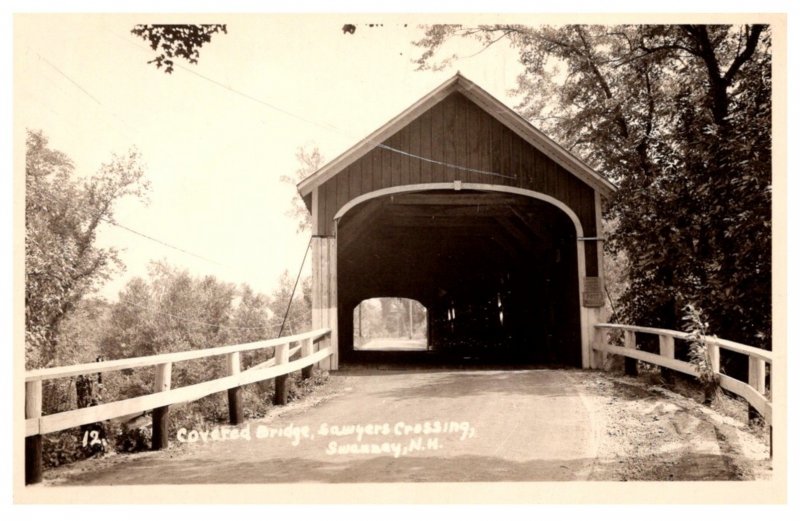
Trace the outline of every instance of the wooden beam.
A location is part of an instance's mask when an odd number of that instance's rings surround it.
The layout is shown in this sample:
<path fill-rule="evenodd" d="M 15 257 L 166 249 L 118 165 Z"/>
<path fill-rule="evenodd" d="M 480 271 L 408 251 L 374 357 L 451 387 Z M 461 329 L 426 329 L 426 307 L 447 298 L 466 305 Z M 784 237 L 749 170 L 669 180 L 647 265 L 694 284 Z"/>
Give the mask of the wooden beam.
<path fill-rule="evenodd" d="M 37 433 L 31 436 L 26 436 L 25 441 L 25 484 L 27 485 L 41 482 L 43 477 L 43 459 L 42 454 L 43 444 L 42 435 Z M 31 382 L 26 382 L 25 407 L 25 416 L 27 420 L 38 421 L 42 414 L 42 381 L 33 381 Z"/>
<path fill-rule="evenodd" d="M 307 338 L 316 340 L 329 334 L 331 329 L 325 328 L 319 328 L 314 330 L 290 336 L 248 343 L 178 352 L 100 362 L 96 362 L 69 366 L 35 370 L 26 372 L 25 377 L 26 382 L 59 378 L 140 367 L 153 366 L 166 363 L 172 363 L 215 356 L 226 355 L 233 352 L 242 352 L 272 347 L 285 343 L 297 342 Z"/>
<path fill-rule="evenodd" d="M 168 448 L 169 442 L 169 430 L 168 413 L 169 405 L 164 405 L 154 409 L 152 415 L 152 450 L 159 450 Z M 168 362 L 156 366 L 154 393 L 160 393 L 168 391 L 171 386 L 171 381 L 172 363 Z"/>
<path fill-rule="evenodd" d="M 111 419 L 174 404 L 188 402 L 238 386 L 243 386 L 299 370 L 307 365 L 315 363 L 330 356 L 332 351 L 328 348 L 323 348 L 308 357 L 282 365 L 256 370 L 243 371 L 238 374 L 175 389 L 80 409 L 43 416 L 39 419 L 38 429 L 29 428 L 26 424 L 26 432 L 44 434 L 58 431 L 82 425 Z"/>
<path fill-rule="evenodd" d="M 464 193 L 452 192 L 447 194 L 425 193 L 413 193 L 390 196 L 390 204 L 397 205 L 443 205 L 450 206 L 455 205 L 484 206 L 518 204 L 525 199 L 512 195 L 493 193 Z"/>
<path fill-rule="evenodd" d="M 242 398 L 243 391 L 241 387 L 235 387 L 228 390 L 229 423 L 232 425 L 237 425 L 243 422 L 244 418 Z M 226 359 L 227 367 L 227 375 L 232 376 L 241 373 L 241 357 L 239 352 L 228 354 Z"/>
<path fill-rule="evenodd" d="M 625 374 L 631 376 L 637 376 L 638 374 L 637 358 L 633 357 L 626 357 L 624 361 Z M 624 342 L 625 348 L 629 351 L 635 351 L 636 349 L 635 331 L 626 330 L 624 333 Z"/>
<path fill-rule="evenodd" d="M 301 342 L 301 357 L 303 358 L 309 356 L 313 353 L 313 343 L 309 338 Z M 310 379 L 313 375 L 314 365 L 308 365 L 301 370 L 301 375 L 302 379 Z"/>
<path fill-rule="evenodd" d="M 274 404 L 277 405 L 285 405 L 288 401 L 288 374 L 282 374 L 275 377 Z M 277 366 L 288 364 L 289 360 L 288 352 L 289 348 L 289 344 L 283 344 L 276 347 L 275 355 L 276 365 Z"/>

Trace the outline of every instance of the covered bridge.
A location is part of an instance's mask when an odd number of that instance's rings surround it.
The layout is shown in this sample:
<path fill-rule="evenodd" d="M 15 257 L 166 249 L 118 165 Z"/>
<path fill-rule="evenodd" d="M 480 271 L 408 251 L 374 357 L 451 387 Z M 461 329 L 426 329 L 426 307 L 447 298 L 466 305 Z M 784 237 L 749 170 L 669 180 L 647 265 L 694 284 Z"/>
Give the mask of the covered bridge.
<path fill-rule="evenodd" d="M 604 318 L 603 274 L 599 224 L 602 198 L 611 195 L 615 186 L 475 84 L 458 73 L 389 122 L 297 185 L 311 214 L 313 271 L 312 326 L 332 328 L 330 369 L 337 369 L 340 361 L 355 360 L 353 310 L 364 300 L 376 297 L 399 297 L 418 300 L 427 310 L 429 348 L 436 353 L 481 349 L 506 361 L 561 364 L 588 367 L 591 326 Z"/>

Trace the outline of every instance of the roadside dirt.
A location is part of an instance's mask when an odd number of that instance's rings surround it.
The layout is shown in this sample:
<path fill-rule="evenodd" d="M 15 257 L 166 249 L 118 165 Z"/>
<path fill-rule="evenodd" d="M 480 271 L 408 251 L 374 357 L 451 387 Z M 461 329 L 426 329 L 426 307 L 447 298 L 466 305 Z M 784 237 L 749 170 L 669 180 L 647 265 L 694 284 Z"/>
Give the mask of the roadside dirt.
<path fill-rule="evenodd" d="M 723 414 L 689 397 L 646 382 L 642 379 L 600 372 L 582 372 L 582 378 L 575 379 L 594 418 L 598 434 L 598 460 L 590 479 L 615 481 L 732 480 L 763 480 L 771 478 L 772 466 L 769 456 L 769 443 L 764 429 L 750 427 L 746 422 L 746 407 L 741 403 L 722 396 L 716 406 L 730 414 Z M 730 416 L 733 411 L 739 418 Z"/>

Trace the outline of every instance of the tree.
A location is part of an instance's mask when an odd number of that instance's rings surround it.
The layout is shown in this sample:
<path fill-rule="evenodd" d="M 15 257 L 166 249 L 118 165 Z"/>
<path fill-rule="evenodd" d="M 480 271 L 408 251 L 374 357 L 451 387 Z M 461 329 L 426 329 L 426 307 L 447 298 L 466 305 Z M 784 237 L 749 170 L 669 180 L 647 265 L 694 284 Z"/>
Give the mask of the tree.
<path fill-rule="evenodd" d="M 147 63 L 154 63 L 158 69 L 164 68 L 164 72 L 169 74 L 173 72 L 175 64 L 174 58 L 182 58 L 193 64 L 197 64 L 199 57 L 199 49 L 205 44 L 210 42 L 213 34 L 220 32 L 228 34 L 226 24 L 188 25 L 189 24 L 178 25 L 139 24 L 132 29 L 131 33 L 144 39 L 157 54 L 155 58 Z"/>
<path fill-rule="evenodd" d="M 272 293 L 268 306 L 272 313 L 272 324 L 271 333 L 273 337 L 290 335 L 310 330 L 311 326 L 310 278 L 305 279 L 295 287 L 295 278 L 290 276 L 288 271 L 284 270 L 279 280 L 278 286 Z M 280 332 L 283 325 L 283 333 Z M 294 288 L 294 295 L 291 294 Z"/>
<path fill-rule="evenodd" d="M 95 241 L 98 228 L 102 223 L 113 223 L 114 205 L 121 199 L 128 196 L 143 198 L 148 189 L 138 152 L 134 149 L 123 156 L 113 156 L 111 161 L 102 165 L 94 176 L 80 178 L 75 176 L 73 164 L 64 153 L 48 148 L 48 142 L 42 131 L 28 131 L 26 143 L 25 274 L 26 365 L 29 368 L 46 366 L 56 360 L 60 326 L 81 299 L 122 266 L 114 248 L 97 248 Z"/>
<path fill-rule="evenodd" d="M 296 150 L 295 156 L 299 164 L 297 169 L 293 175 L 285 175 L 281 176 L 281 181 L 289 183 L 294 187 L 300 182 L 318 170 L 324 164 L 324 158 L 316 145 L 312 148 L 300 147 Z M 287 215 L 298 220 L 298 225 L 297 232 L 301 233 L 305 231 L 310 231 L 311 227 L 310 213 L 299 194 L 295 193 L 292 202 L 292 206 Z"/>
<path fill-rule="evenodd" d="M 640 324 L 679 329 L 684 305 L 691 304 L 705 311 L 713 334 L 767 348 L 771 345 L 771 138 L 770 134 L 771 42 L 769 27 L 758 25 L 730 26 L 664 26 L 652 25 L 535 27 L 494 25 L 477 27 L 431 26 L 416 44 L 424 50 L 416 62 L 421 69 L 437 66 L 434 59 L 451 38 L 475 38 L 485 47 L 504 41 L 517 51 L 524 69 L 515 92 L 522 98 L 518 111 L 620 186 L 606 213 L 616 224 L 607 246 L 610 253 L 625 252 L 630 280 L 620 299 L 617 319 Z"/>

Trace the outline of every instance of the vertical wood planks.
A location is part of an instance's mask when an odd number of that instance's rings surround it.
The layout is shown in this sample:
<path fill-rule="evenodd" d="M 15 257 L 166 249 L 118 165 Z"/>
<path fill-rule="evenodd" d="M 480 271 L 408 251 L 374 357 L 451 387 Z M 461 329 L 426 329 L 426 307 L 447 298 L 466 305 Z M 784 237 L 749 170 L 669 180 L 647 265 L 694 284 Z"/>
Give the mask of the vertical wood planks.
<path fill-rule="evenodd" d="M 152 439 L 152 450 L 160 450 L 168 447 L 168 439 L 169 435 L 168 428 L 168 414 L 169 406 L 164 406 L 152 410 L 152 422 L 153 426 Z M 155 393 L 167 391 L 171 388 L 171 382 L 172 362 L 157 365 L 156 369 L 154 391 Z"/>
<path fill-rule="evenodd" d="M 421 123 L 419 120 L 415 120 L 405 130 L 409 135 L 409 149 L 406 151 L 418 156 L 420 155 L 420 148 L 421 136 L 420 131 Z M 421 182 L 421 160 L 414 158 L 409 158 L 409 170 L 410 168 L 409 181 L 412 184 L 417 184 Z"/>
<path fill-rule="evenodd" d="M 242 387 L 235 387 L 228 390 L 229 421 L 231 425 L 238 425 L 244 421 L 242 397 Z M 226 355 L 227 375 L 232 376 L 240 373 L 241 369 L 241 356 L 240 352 L 235 352 Z"/>
<path fill-rule="evenodd" d="M 38 434 L 25 438 L 25 485 L 42 482 L 42 435 Z M 40 418 L 42 415 L 42 380 L 36 380 L 25 383 L 25 419 Z"/>
<path fill-rule="evenodd" d="M 274 405 L 285 405 L 288 401 L 288 374 L 286 374 L 275 377 L 275 382 Z M 275 353 L 276 366 L 279 366 L 288 363 L 288 344 L 280 344 L 282 345 L 276 346 Z"/>
<path fill-rule="evenodd" d="M 419 155 L 426 158 L 431 159 L 431 148 L 432 120 L 431 111 L 427 110 L 421 117 L 419 121 L 420 139 L 420 151 Z M 430 183 L 432 179 L 432 163 L 425 161 L 420 161 L 420 179 L 421 183 Z"/>
<path fill-rule="evenodd" d="M 638 369 L 637 360 L 633 358 L 625 357 L 625 375 L 636 376 L 638 375 Z M 624 332 L 624 346 L 629 349 L 636 350 L 636 340 L 634 331 L 626 330 Z"/>

